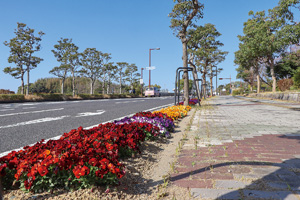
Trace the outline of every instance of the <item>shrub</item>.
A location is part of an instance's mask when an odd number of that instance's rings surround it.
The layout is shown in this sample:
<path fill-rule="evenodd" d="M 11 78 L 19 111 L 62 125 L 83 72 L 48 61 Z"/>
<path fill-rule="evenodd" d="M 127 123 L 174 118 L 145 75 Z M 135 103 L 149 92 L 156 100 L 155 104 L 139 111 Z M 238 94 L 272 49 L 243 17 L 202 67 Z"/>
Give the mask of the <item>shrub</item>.
<path fill-rule="evenodd" d="M 299 88 L 300 86 L 300 67 L 298 67 L 296 72 L 295 73 L 293 77 L 294 85 Z"/>
<path fill-rule="evenodd" d="M 0 94 L 0 101 L 24 101 L 25 99 L 24 95 L 18 94 Z"/>
<path fill-rule="evenodd" d="M 291 79 L 281 79 L 283 80 L 279 80 L 277 83 L 277 85 L 280 91 L 282 91 L 289 90 L 290 88 L 293 84 L 293 80 Z"/>
<path fill-rule="evenodd" d="M 243 91 L 242 89 L 237 89 L 233 90 L 232 94 L 233 96 L 240 95 L 244 92 Z"/>

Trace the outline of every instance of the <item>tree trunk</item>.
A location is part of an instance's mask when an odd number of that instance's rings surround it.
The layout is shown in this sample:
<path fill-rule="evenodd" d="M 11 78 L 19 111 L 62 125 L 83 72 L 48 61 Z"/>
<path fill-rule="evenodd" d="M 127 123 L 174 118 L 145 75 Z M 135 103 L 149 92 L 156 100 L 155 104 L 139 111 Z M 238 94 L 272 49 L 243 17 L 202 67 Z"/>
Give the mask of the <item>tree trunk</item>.
<path fill-rule="evenodd" d="M 272 78 L 273 83 L 272 84 L 272 91 L 273 93 L 276 92 L 276 78 L 274 68 L 274 59 L 272 58 L 270 58 L 270 71 Z"/>
<path fill-rule="evenodd" d="M 90 79 L 90 94 L 93 95 L 94 93 L 94 83 L 93 79 Z"/>
<path fill-rule="evenodd" d="M 105 94 L 105 80 L 103 80 L 102 89 L 102 94 Z"/>
<path fill-rule="evenodd" d="M 188 74 L 188 70 L 184 69 L 184 76 L 183 74 L 184 82 L 184 104 L 186 107 L 189 103 L 189 83 Z M 188 62 L 187 47 L 187 43 L 186 39 L 184 40 L 182 40 L 183 55 L 182 60 L 183 58 L 183 67 L 188 67 Z"/>
<path fill-rule="evenodd" d="M 64 84 L 65 78 L 62 78 L 61 90 L 61 94 L 64 94 Z"/>
<path fill-rule="evenodd" d="M 119 82 L 120 88 L 120 95 L 122 92 L 122 76 L 120 74 L 120 84 Z"/>
<path fill-rule="evenodd" d="M 25 90 L 24 85 L 24 71 L 22 71 L 21 74 L 21 94 L 24 95 L 24 88 Z"/>
<path fill-rule="evenodd" d="M 192 60 L 194 59 L 190 60 L 191 64 L 189 65 L 194 69 L 193 72 L 193 77 L 196 82 L 196 89 L 199 96 L 198 95 L 199 99 L 201 99 L 201 94 L 200 96 L 201 92 L 200 94 L 199 82 L 197 81 L 198 77 L 196 66 L 192 63 L 193 61 Z"/>
<path fill-rule="evenodd" d="M 213 78 L 214 77 L 210 76 L 210 96 L 213 96 L 213 89 L 212 91 L 213 83 Z"/>
<path fill-rule="evenodd" d="M 111 93 L 110 92 L 110 77 L 108 77 L 107 91 L 107 94 Z"/>
<path fill-rule="evenodd" d="M 206 75 L 205 70 L 202 75 L 202 94 L 204 99 L 206 99 Z"/>
<path fill-rule="evenodd" d="M 74 98 L 75 94 L 75 74 L 73 70 L 72 73 L 72 81 L 73 79 L 72 86 L 72 90 L 73 88 L 72 95 Z"/>
<path fill-rule="evenodd" d="M 30 70 L 28 65 L 27 68 L 27 86 L 26 95 L 29 95 L 29 74 Z"/>
<path fill-rule="evenodd" d="M 257 93 L 260 93 L 260 89 L 261 85 L 260 78 L 259 74 L 257 74 Z"/>

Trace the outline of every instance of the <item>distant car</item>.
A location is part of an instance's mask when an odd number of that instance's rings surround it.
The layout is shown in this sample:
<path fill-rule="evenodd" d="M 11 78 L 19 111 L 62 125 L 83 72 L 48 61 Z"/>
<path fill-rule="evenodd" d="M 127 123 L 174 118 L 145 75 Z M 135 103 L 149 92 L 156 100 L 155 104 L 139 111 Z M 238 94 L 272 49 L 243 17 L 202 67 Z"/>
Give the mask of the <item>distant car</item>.
<path fill-rule="evenodd" d="M 157 87 L 148 87 L 147 89 L 146 87 L 145 96 L 146 97 L 156 97 L 154 96 L 160 97 L 161 96 L 160 92 Z"/>

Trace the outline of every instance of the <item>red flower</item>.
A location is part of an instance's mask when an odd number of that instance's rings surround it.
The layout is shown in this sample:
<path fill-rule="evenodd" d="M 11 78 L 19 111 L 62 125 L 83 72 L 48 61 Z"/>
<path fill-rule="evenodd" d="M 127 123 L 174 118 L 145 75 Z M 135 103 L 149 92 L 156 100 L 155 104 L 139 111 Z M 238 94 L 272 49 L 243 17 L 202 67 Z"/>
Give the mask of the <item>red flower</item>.
<path fill-rule="evenodd" d="M 98 164 L 98 160 L 95 158 L 93 158 L 89 160 L 89 164 L 93 166 L 96 166 Z"/>
<path fill-rule="evenodd" d="M 82 166 L 75 166 L 73 170 L 73 172 L 76 178 L 80 178 L 81 176 L 88 175 L 90 173 L 90 169 L 86 166 L 80 167 Z"/>
<path fill-rule="evenodd" d="M 5 163 L 2 165 L 0 165 L 0 176 L 5 176 L 6 174 L 5 169 L 7 168 L 7 164 Z"/>
<path fill-rule="evenodd" d="M 31 180 L 28 180 L 28 179 L 24 181 L 25 188 L 28 190 L 32 187 L 33 182 L 32 178 Z"/>
<path fill-rule="evenodd" d="M 48 170 L 46 166 L 42 165 L 38 167 L 38 171 L 41 176 L 45 176 L 48 172 Z"/>

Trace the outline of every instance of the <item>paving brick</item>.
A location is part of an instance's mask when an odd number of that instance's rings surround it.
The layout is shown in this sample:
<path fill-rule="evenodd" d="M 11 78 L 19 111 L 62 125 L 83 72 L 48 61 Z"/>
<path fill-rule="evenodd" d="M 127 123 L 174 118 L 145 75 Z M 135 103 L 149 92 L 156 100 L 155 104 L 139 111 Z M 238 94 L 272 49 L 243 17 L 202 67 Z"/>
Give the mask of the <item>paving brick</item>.
<path fill-rule="evenodd" d="M 213 187 L 213 183 L 212 180 L 188 180 L 183 179 L 175 181 L 172 183 L 180 187 L 189 188 L 211 188 Z"/>
<path fill-rule="evenodd" d="M 230 188 L 239 189 L 245 191 L 245 199 L 295 199 L 298 194 L 298 200 L 300 199 L 300 174 L 294 173 L 300 166 L 300 134 L 294 134 L 300 131 L 299 123 L 300 119 L 299 113 L 285 108 L 272 106 L 272 104 L 251 103 L 230 97 L 218 97 L 211 100 L 211 103 L 228 106 L 219 106 L 215 109 L 211 110 L 202 109 L 198 111 L 194 119 L 193 123 L 195 127 L 200 127 L 200 130 L 192 132 L 188 137 L 187 145 L 183 147 L 178 160 L 179 164 L 176 169 L 179 169 L 180 173 L 171 175 L 171 179 L 178 185 L 183 187 L 196 186 L 193 190 L 195 197 L 201 197 L 205 199 L 242 199 L 238 190 L 231 190 Z M 200 138 L 199 144 L 203 145 L 196 150 L 190 148 L 194 148 L 193 139 L 196 135 Z M 202 127 L 206 127 L 210 130 L 208 138 L 206 131 Z M 293 190 L 294 194 L 287 190 Z M 207 145 L 215 144 L 211 146 Z"/>
<path fill-rule="evenodd" d="M 220 189 L 208 189 L 196 188 L 192 188 L 191 191 L 193 197 L 201 199 L 229 199 L 236 200 L 241 199 L 241 196 L 238 190 Z"/>
<path fill-rule="evenodd" d="M 229 190 L 236 189 L 240 189 L 244 188 L 249 184 L 242 181 L 230 180 L 216 180 L 215 183 L 215 188 L 218 189 L 231 189 Z"/>
<path fill-rule="evenodd" d="M 266 199 L 279 200 L 283 199 L 294 200 L 298 200 L 298 199 L 292 192 L 288 191 L 267 191 L 249 190 L 243 190 L 244 196 L 247 199 Z"/>

